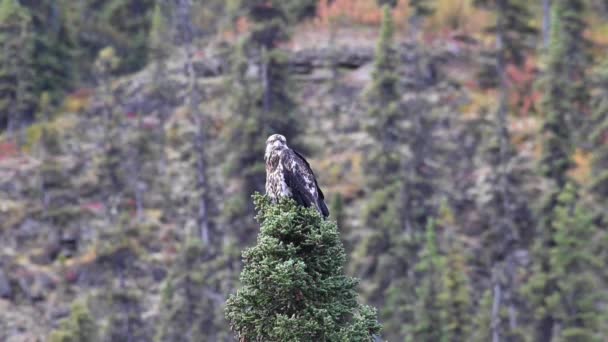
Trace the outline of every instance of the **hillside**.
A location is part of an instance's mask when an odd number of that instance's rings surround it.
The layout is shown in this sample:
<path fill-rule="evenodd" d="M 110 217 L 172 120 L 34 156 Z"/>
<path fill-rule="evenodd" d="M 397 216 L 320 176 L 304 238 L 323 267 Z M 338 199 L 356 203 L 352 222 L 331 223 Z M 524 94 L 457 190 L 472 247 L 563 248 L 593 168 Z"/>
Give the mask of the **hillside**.
<path fill-rule="evenodd" d="M 606 166 L 607 77 L 604 64 L 606 23 L 599 2 L 590 2 L 583 14 L 572 15 L 565 1 L 555 0 L 552 42 L 543 48 L 542 8 L 508 1 L 514 13 L 530 13 L 518 28 L 504 27 L 503 44 L 496 44 L 496 30 L 485 29 L 502 18 L 493 1 L 475 7 L 472 1 L 432 1 L 435 11 L 415 15 L 414 2 L 402 1 L 385 13 L 372 1 L 294 1 L 287 10 L 275 2 L 243 8 L 237 17 L 212 13 L 229 10 L 217 1 L 194 5 L 191 17 L 184 10 L 186 1 L 166 2 L 172 13 L 161 26 L 161 7 L 146 3 L 146 27 L 108 24 L 95 15 L 96 25 L 82 23 L 82 65 L 62 66 L 60 70 L 74 69 L 81 79 L 56 90 L 65 96 L 35 89 L 41 76 L 17 89 L 30 89 L 40 100 L 15 95 L 0 120 L 0 285 L 0 341 L 67 341 L 81 303 L 98 331 L 99 340 L 116 341 L 189 340 L 220 341 L 234 341 L 223 314 L 226 298 L 238 288 L 242 251 L 256 243 L 257 230 L 250 195 L 263 189 L 263 149 L 267 133 L 283 133 L 308 158 L 331 207 L 331 220 L 336 220 L 348 255 L 347 274 L 360 278 L 361 301 L 377 308 L 385 340 L 448 341 L 486 341 L 498 335 L 507 341 L 535 341 L 551 330 L 549 341 L 600 341 L 608 336 L 605 298 L 598 296 L 607 288 Z M 14 0 L 6 0 L 0 8 L 0 29 L 11 26 L 10 18 L 2 14 Z M 32 28 L 37 28 L 37 5 L 24 1 L 16 7 L 32 10 Z M 137 37 L 141 28 L 147 43 L 122 39 L 122 35 Z M 289 14 L 265 21 L 276 9 Z M 146 62 L 133 54 L 146 46 Z M 204 24 L 221 27 L 209 35 Z M 578 49 L 559 49 L 567 43 Z M 567 55 L 585 49 L 586 55 Z M 578 18 L 585 29 L 575 29 Z"/>

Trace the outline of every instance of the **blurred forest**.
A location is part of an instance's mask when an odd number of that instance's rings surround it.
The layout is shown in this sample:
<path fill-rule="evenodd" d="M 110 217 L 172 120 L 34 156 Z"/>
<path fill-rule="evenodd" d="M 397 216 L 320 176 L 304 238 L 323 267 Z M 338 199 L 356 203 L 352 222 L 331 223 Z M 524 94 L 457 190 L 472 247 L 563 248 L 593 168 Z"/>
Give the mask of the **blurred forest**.
<path fill-rule="evenodd" d="M 331 205 L 331 219 L 337 222 L 347 253 L 347 274 L 361 279 L 358 290 L 362 301 L 377 308 L 384 341 L 577 341 L 608 341 L 608 0 L 0 0 L 0 320 L 0 341 L 235 341 L 224 318 L 225 299 L 238 288 L 242 249 L 254 245 L 258 231 L 251 195 L 264 190 L 264 142 L 269 134 L 280 133 L 308 158 Z"/>

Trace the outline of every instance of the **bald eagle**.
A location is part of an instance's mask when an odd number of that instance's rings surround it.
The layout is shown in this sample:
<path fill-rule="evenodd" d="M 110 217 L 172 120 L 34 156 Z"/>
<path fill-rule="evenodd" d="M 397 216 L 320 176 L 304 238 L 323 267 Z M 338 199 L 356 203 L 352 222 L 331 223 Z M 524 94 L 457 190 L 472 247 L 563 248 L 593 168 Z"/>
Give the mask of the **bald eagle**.
<path fill-rule="evenodd" d="M 324 195 L 319 187 L 314 174 L 309 164 L 304 157 L 294 150 L 287 146 L 285 137 L 279 134 L 275 134 L 268 137 L 264 156 L 266 168 L 266 193 L 273 202 L 285 197 L 294 199 L 299 205 L 306 207 L 314 207 L 325 217 L 329 216 L 329 211 L 324 201 Z"/>

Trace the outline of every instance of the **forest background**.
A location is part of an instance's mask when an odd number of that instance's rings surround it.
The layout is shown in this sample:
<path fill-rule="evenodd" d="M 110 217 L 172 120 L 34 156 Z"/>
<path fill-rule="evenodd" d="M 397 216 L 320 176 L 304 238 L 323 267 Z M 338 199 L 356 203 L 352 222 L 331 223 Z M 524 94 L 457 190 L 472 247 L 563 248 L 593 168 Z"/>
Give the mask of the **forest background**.
<path fill-rule="evenodd" d="M 331 219 L 337 222 L 348 256 L 345 272 L 360 279 L 360 300 L 377 308 L 385 341 L 605 341 L 608 336 L 608 92 L 608 0 L 381 0 L 80 0 L 0 0 L 0 12 L 0 337 L 0 341 L 234 341 L 224 317 L 225 299 L 239 287 L 242 250 L 255 244 L 258 231 L 250 195 L 264 189 L 263 145 L 268 134 L 280 133 L 309 159 L 330 204 Z"/>

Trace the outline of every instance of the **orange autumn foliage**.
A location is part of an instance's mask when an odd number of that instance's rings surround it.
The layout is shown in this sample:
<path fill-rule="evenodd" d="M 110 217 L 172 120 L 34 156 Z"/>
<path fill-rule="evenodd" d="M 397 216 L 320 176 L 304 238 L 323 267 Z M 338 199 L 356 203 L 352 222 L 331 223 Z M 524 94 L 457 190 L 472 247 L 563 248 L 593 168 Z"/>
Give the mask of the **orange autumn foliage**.
<path fill-rule="evenodd" d="M 539 72 L 536 61 L 532 56 L 528 56 L 523 65 L 519 67 L 513 64 L 509 64 L 506 69 L 507 76 L 509 80 L 511 88 L 512 88 L 510 101 L 511 105 L 515 112 L 522 116 L 526 116 L 535 109 L 542 97 L 541 92 L 534 88 Z"/>
<path fill-rule="evenodd" d="M 580 149 L 577 149 L 572 157 L 574 164 L 573 168 L 569 172 L 570 176 L 578 182 L 584 184 L 588 182 L 591 178 L 592 163 L 591 160 L 591 153 L 584 152 Z"/>
<path fill-rule="evenodd" d="M 478 9 L 473 5 L 471 0 L 438 0 L 435 5 L 435 13 L 429 17 L 426 24 L 428 33 L 443 35 L 450 31 L 457 30 L 463 32 L 480 32 L 491 22 L 491 15 Z M 375 0 L 319 0 L 317 7 L 317 16 L 314 20 L 314 25 L 318 28 L 327 28 L 336 21 L 340 24 L 379 26 L 382 18 L 382 11 Z M 398 29 L 407 28 L 408 19 L 411 14 L 409 0 L 399 0 L 393 12 L 394 22 Z"/>
<path fill-rule="evenodd" d="M 320 0 L 317 9 L 317 16 L 313 22 L 318 26 L 327 28 L 335 21 L 342 23 L 358 24 L 374 26 L 380 25 L 382 18 L 382 10 L 377 4 L 376 0 L 337 0 L 333 1 L 325 0 Z M 408 13 L 408 1 L 399 1 L 398 6 L 393 10 L 394 21 L 398 27 L 403 25 L 406 21 Z"/>

